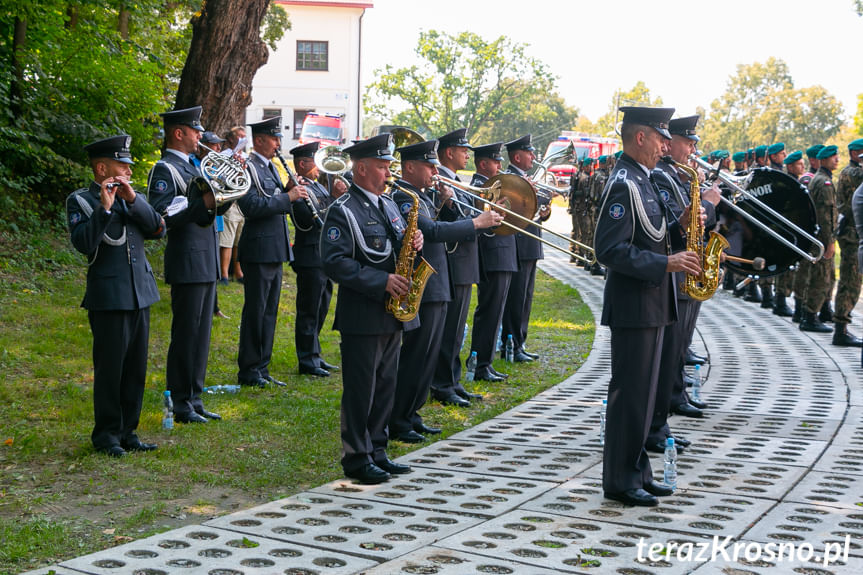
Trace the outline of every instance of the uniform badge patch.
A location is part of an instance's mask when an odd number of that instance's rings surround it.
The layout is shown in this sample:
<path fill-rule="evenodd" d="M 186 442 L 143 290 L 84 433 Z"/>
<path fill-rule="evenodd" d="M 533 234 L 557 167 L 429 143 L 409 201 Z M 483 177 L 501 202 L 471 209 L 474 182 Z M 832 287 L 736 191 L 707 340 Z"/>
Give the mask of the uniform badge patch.
<path fill-rule="evenodd" d="M 155 183 L 155 187 L 156 191 L 160 192 L 164 192 L 167 188 L 167 181 L 163 180 L 159 180 Z"/>
<path fill-rule="evenodd" d="M 329 241 L 334 242 L 340 238 L 341 234 L 340 230 L 336 227 L 332 227 L 327 230 L 327 237 Z"/>
<path fill-rule="evenodd" d="M 625 214 L 625 209 L 623 205 L 619 203 L 614 203 L 616 204 L 611 205 L 609 209 L 609 214 L 613 219 L 617 220 L 622 218 Z"/>
<path fill-rule="evenodd" d="M 413 207 L 413 203 L 405 203 L 401 205 L 401 210 L 402 214 L 408 214 L 412 208 Z"/>
<path fill-rule="evenodd" d="M 379 249 L 383 247 L 383 242 L 381 238 L 375 238 L 372 240 L 372 244 L 375 249 Z"/>
<path fill-rule="evenodd" d="M 660 192 L 661 198 L 662 196 L 663 201 L 668 202 L 670 197 L 668 191 L 664 190 L 661 190 Z"/>
<path fill-rule="evenodd" d="M 78 213 L 74 213 L 70 215 L 70 225 L 74 225 L 81 221 L 81 215 Z"/>

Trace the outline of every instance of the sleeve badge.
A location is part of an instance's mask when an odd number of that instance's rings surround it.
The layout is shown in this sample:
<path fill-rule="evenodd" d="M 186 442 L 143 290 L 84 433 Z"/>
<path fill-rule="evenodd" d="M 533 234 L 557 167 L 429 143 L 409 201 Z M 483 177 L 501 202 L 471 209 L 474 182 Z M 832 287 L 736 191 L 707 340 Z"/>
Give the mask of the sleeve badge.
<path fill-rule="evenodd" d="M 329 241 L 334 242 L 340 238 L 341 234 L 340 230 L 336 227 L 332 227 L 327 230 L 327 237 Z"/>
<path fill-rule="evenodd" d="M 609 209 L 609 214 L 612 219 L 618 220 L 622 218 L 625 214 L 625 209 L 623 205 L 619 203 L 614 203 L 616 204 L 611 205 Z"/>
<path fill-rule="evenodd" d="M 167 181 L 163 180 L 157 180 L 155 184 L 155 190 L 159 192 L 163 192 L 166 191 L 167 187 Z"/>

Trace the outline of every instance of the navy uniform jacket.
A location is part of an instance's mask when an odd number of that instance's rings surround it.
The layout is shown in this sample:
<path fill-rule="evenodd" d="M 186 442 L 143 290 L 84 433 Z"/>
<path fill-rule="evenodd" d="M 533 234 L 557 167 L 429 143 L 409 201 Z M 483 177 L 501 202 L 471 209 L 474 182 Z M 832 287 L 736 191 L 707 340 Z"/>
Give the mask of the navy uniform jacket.
<path fill-rule="evenodd" d="M 468 219 L 455 222 L 439 222 L 435 220 L 435 207 L 432 201 L 425 193 L 418 190 L 406 181 L 399 180 L 398 185 L 408 188 L 418 195 L 420 203 L 418 214 L 418 228 L 422 231 L 424 239 L 422 255 L 425 259 L 437 272 L 428 278 L 422 300 L 424 302 L 449 302 L 452 298 L 452 290 L 447 262 L 446 249 L 444 242 L 457 240 L 468 235 L 475 235 L 473 221 Z M 414 202 L 403 192 L 396 190 L 393 194 L 393 198 L 405 219 Z"/>
<path fill-rule="evenodd" d="M 516 250 L 516 241 L 514 235 L 495 235 L 493 228 L 480 233 L 478 243 L 482 272 L 518 272 L 518 262 Z M 471 186 L 479 187 L 485 185 L 489 178 L 477 173 L 472 177 Z"/>
<path fill-rule="evenodd" d="M 164 222 L 157 212 L 149 205 L 143 195 L 138 194 L 136 200 L 130 205 L 116 196 L 109 215 L 100 203 L 100 186 L 93 181 L 88 189 L 77 190 L 66 199 L 67 219 L 73 246 L 88 257 L 87 288 L 81 306 L 92 311 L 145 309 L 160 299 L 152 269 L 146 258 L 143 240 L 164 236 Z M 125 229 L 126 239 L 121 245 L 111 245 L 103 240 L 106 233 L 109 239 L 120 240 L 123 236 Z M 89 208 L 81 207 L 83 201 Z"/>
<path fill-rule="evenodd" d="M 470 233 L 465 235 L 454 242 L 447 242 L 446 247 L 451 283 L 455 285 L 472 285 L 479 282 L 479 261 L 476 231 L 470 229 Z M 471 219 L 479 214 L 469 208 L 452 202 L 452 207 L 442 206 L 438 219 L 444 221 L 455 221 Z M 474 205 L 474 200 L 463 191 L 453 187 L 454 199 L 468 205 Z M 438 166 L 438 171 L 446 177 L 458 180 L 458 175 L 453 173 L 444 166 Z"/>
<path fill-rule="evenodd" d="M 688 184 L 684 184 L 675 168 L 661 159 L 652 173 L 662 198 L 675 218 L 679 218 L 685 208 L 689 204 L 690 194 L 690 188 Z M 706 213 L 705 231 L 715 227 L 716 219 L 715 206 L 709 201 L 702 199 L 701 204 Z M 678 287 L 685 282 L 685 272 L 674 272 L 673 277 L 674 286 Z M 678 300 L 690 299 L 688 295 L 682 290 L 678 288 L 677 295 Z"/>
<path fill-rule="evenodd" d="M 393 333 L 414 326 L 405 325 L 384 309 L 390 296 L 386 291 L 388 275 L 395 272 L 395 263 L 400 251 L 406 224 L 393 200 L 386 195 L 382 196 L 386 214 L 381 212 L 356 185 L 352 184 L 348 191 L 332 204 L 326 213 L 321 240 L 321 257 L 325 274 L 339 285 L 334 328 L 344 334 L 363 335 L 380 335 Z M 383 221 L 384 216 L 389 219 L 391 228 Z"/>
<path fill-rule="evenodd" d="M 252 177 L 253 185 L 251 190 L 236 201 L 246 219 L 238 247 L 238 258 L 239 262 L 258 263 L 280 263 L 292 260 L 292 255 L 289 231 L 285 214 L 290 213 L 292 207 L 290 197 L 284 191 L 280 180 L 273 164 L 256 153 L 251 153 L 247 163 Z"/>
<path fill-rule="evenodd" d="M 321 225 L 314 218 L 305 200 L 299 199 L 293 202 L 292 214 L 295 230 L 295 237 L 293 247 L 293 265 L 305 267 L 321 267 L 320 251 Z M 326 218 L 326 210 L 333 200 L 328 191 L 319 182 L 310 182 L 305 185 L 321 219 Z"/>
<path fill-rule="evenodd" d="M 218 281 L 219 275 L 219 261 L 217 231 L 202 201 L 191 201 L 186 209 L 172 216 L 166 215 L 166 210 L 176 196 L 185 195 L 185 191 L 178 185 L 166 163 L 171 165 L 176 171 L 181 181 L 187 184 L 192 178 L 201 176 L 200 170 L 173 152 L 164 151 L 161 160 L 154 165 L 148 178 L 148 196 L 150 203 L 156 212 L 163 215 L 168 231 L 168 240 L 164 255 L 165 283 L 172 284 L 205 283 Z"/>
<path fill-rule="evenodd" d="M 518 260 L 534 260 L 543 259 L 544 255 L 542 243 L 519 232 L 515 234 Z M 517 175 L 527 179 L 526 173 L 514 165 L 510 165 L 507 170 L 508 173 Z M 531 225 L 526 228 L 527 232 L 537 236 L 542 236 L 542 231 L 536 226 Z M 536 223 L 542 222 L 538 217 Z"/>
<path fill-rule="evenodd" d="M 595 248 L 598 261 L 608 268 L 601 324 L 606 326 L 629 328 L 658 327 L 669 325 L 677 319 L 675 288 L 671 280 L 672 275 L 666 271 L 668 255 L 671 247 L 678 248 L 684 244 L 677 222 L 670 223 L 663 234 L 662 229 L 665 223 L 665 206 L 643 168 L 624 153 L 611 173 L 604 201 L 600 209 L 595 238 Z M 636 212 L 643 208 L 644 220 Z"/>

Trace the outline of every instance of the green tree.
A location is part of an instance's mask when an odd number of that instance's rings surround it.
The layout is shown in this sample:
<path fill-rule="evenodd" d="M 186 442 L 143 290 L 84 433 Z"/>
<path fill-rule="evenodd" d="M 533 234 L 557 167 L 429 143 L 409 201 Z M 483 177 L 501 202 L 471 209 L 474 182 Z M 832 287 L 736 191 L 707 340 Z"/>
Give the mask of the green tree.
<path fill-rule="evenodd" d="M 790 150 L 804 148 L 815 142 L 824 142 L 838 132 L 843 123 L 841 103 L 821 86 L 813 86 L 799 89 L 795 88 L 788 66 L 782 59 L 770 58 L 765 62 L 738 66 L 736 74 L 729 79 L 725 93 L 713 102 L 704 123 L 701 145 L 705 151 L 717 149 L 743 150 L 759 145 L 783 141 Z"/>
<path fill-rule="evenodd" d="M 854 126 L 857 134 L 863 136 L 863 93 L 858 94 L 857 101 L 857 108 L 856 113 L 854 117 Z"/>
<path fill-rule="evenodd" d="M 575 112 L 564 106 L 555 91 L 555 79 L 540 61 L 526 55 L 525 47 L 502 36 L 490 42 L 471 32 L 463 32 L 456 35 L 431 30 L 421 33 L 416 51 L 422 62 L 407 68 L 388 66 L 375 72 L 377 80 L 370 85 L 365 104 L 366 114 L 389 119 L 394 123 L 406 125 L 429 135 L 435 136 L 460 127 L 466 127 L 470 138 L 475 141 L 478 134 L 517 134 L 515 128 L 508 132 L 502 127 L 512 122 L 525 122 L 520 129 L 541 125 L 547 130 L 567 128 L 574 120 Z M 554 128 L 546 123 L 559 121 L 563 124 Z"/>
<path fill-rule="evenodd" d="M 639 81 L 629 90 L 625 91 L 618 89 L 615 91 L 608 108 L 608 112 L 597 120 L 596 125 L 596 129 L 600 136 L 614 137 L 616 131 L 616 127 L 620 120 L 618 108 L 622 106 L 631 106 L 635 105 L 646 106 L 660 106 L 663 104 L 661 97 L 652 97 L 649 89 L 643 81 Z"/>

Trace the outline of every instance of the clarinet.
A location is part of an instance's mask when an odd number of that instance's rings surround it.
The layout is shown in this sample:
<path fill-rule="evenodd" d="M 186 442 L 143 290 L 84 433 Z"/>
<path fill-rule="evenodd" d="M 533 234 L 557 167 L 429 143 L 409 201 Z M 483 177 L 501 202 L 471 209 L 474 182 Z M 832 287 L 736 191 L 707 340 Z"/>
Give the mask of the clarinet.
<path fill-rule="evenodd" d="M 319 213 L 312 200 L 311 197 L 305 197 L 304 200 L 312 215 L 314 222 L 319 228 L 323 228 L 323 221 L 319 214 Z M 276 149 L 275 153 L 288 175 L 290 180 L 297 186 L 301 185 L 294 173 L 289 168 L 279 149 Z"/>

